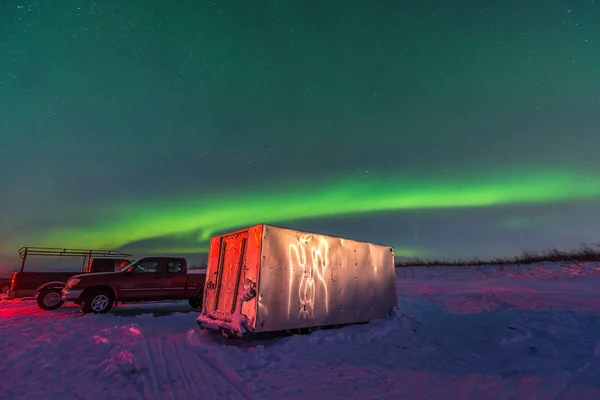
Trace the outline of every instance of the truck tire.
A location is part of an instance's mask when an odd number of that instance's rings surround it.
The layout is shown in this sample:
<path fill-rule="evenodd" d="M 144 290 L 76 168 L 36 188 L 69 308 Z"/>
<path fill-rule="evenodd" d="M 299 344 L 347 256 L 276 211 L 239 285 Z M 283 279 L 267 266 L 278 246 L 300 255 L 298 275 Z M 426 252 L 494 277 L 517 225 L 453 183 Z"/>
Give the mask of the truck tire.
<path fill-rule="evenodd" d="M 194 309 L 200 309 L 202 308 L 203 298 L 202 294 L 201 294 L 196 297 L 194 297 L 188 300 L 188 304 Z"/>
<path fill-rule="evenodd" d="M 108 290 L 104 289 L 99 289 L 97 290 L 92 290 L 84 295 L 81 304 L 81 311 L 84 313 L 90 313 L 103 314 L 109 312 L 113 305 L 114 301 L 114 296 L 112 292 Z"/>
<path fill-rule="evenodd" d="M 65 303 L 61 298 L 61 288 L 46 288 L 39 291 L 36 296 L 36 301 L 39 307 L 44 310 L 54 310 L 59 308 Z"/>

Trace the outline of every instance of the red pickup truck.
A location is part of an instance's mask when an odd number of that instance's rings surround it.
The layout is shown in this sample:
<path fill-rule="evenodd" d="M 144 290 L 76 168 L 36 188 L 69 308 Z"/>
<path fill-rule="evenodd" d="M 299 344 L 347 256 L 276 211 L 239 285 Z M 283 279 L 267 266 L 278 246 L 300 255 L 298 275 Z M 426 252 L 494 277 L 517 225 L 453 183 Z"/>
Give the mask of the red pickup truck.
<path fill-rule="evenodd" d="M 202 305 L 202 300 L 206 275 L 205 270 L 194 270 L 188 271 L 186 259 L 175 257 L 145 257 L 137 260 L 118 272 L 94 273 L 72 276 L 62 291 L 62 301 L 71 301 L 81 306 L 82 313 L 107 313 L 117 303 L 170 300 L 187 300 L 191 307 L 199 309 Z"/>
<path fill-rule="evenodd" d="M 67 280 L 73 276 L 85 273 L 107 272 L 119 270 L 133 262 L 129 259 L 131 255 L 112 250 L 89 250 L 58 248 L 30 247 L 22 247 L 18 253 L 22 261 L 20 270 L 12 275 L 7 294 L 8 299 L 14 299 L 30 297 L 35 297 L 39 307 L 45 310 L 54 310 L 62 307 L 61 294 L 62 289 L 66 284 Z M 41 271 L 25 271 L 25 263 L 31 256 L 42 257 L 54 257 L 59 259 L 72 258 L 82 258 L 82 266 L 80 271 L 51 270 Z"/>

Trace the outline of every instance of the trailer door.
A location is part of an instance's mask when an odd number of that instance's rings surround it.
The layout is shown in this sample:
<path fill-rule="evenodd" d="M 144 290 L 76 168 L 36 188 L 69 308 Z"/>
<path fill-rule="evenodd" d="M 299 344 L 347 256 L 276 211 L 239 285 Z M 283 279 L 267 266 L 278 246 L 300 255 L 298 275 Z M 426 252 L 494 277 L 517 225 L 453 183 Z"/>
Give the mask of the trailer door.
<path fill-rule="evenodd" d="M 212 304 L 212 311 L 225 314 L 233 314 L 236 306 L 240 288 L 242 284 L 243 270 L 245 267 L 245 261 L 246 245 L 248 237 L 248 230 L 244 230 L 230 235 L 221 236 L 221 241 L 214 290 L 207 291 L 207 297 L 214 297 L 211 299 L 206 299 L 206 304 Z"/>

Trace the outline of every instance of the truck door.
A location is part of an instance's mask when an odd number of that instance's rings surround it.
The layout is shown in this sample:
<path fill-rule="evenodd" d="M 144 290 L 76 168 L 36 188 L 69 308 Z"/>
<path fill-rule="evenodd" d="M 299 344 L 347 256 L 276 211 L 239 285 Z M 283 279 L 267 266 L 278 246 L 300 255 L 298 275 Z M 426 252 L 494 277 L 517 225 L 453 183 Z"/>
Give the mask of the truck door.
<path fill-rule="evenodd" d="M 237 303 L 237 299 L 245 265 L 245 250 L 248 237 L 248 230 L 229 235 L 222 236 L 219 254 L 219 259 L 216 274 L 210 280 L 214 279 L 214 286 L 207 286 L 206 297 L 205 303 L 208 311 L 217 311 L 221 313 L 230 314 L 234 312 Z"/>
<path fill-rule="evenodd" d="M 121 298 L 124 300 L 159 300 L 165 297 L 164 285 L 165 281 L 163 260 L 160 258 L 145 258 L 131 266 L 131 272 L 126 272 L 121 282 Z"/>
<path fill-rule="evenodd" d="M 174 258 L 172 259 L 167 259 L 166 261 L 165 290 L 165 294 L 170 299 L 181 299 L 186 298 L 186 279 L 187 275 L 182 260 Z"/>

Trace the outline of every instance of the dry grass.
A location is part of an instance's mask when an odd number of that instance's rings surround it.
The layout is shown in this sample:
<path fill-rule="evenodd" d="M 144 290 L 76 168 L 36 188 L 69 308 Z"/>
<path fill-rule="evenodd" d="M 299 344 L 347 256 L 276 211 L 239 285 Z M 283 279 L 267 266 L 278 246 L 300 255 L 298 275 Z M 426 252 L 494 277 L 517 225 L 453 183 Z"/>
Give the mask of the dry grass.
<path fill-rule="evenodd" d="M 569 251 L 561 251 L 555 248 L 539 252 L 523 250 L 522 254 L 511 258 L 497 258 L 486 260 L 475 259 L 455 260 L 433 260 L 409 259 L 396 263 L 396 267 L 421 266 L 460 266 L 483 265 L 499 265 L 522 264 L 530 264 L 542 262 L 577 262 L 600 261 L 600 243 L 592 246 L 584 243 L 579 248 Z"/>

